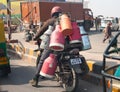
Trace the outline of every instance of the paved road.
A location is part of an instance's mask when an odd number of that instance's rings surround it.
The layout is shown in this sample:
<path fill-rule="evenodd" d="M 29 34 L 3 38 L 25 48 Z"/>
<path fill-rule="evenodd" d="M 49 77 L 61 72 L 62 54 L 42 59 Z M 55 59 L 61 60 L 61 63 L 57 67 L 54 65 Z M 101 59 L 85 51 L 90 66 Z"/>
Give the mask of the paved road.
<path fill-rule="evenodd" d="M 87 60 L 90 60 L 98 62 L 102 62 L 103 60 L 103 54 L 105 50 L 109 43 L 108 40 L 104 43 L 102 42 L 104 35 L 104 34 L 100 32 L 92 31 L 93 32 L 89 32 L 89 36 L 91 43 L 91 47 L 93 47 L 89 50 L 83 51 L 80 53 L 83 54 Z M 117 32 L 112 32 L 113 36 L 117 34 Z M 110 61 L 112 60 L 107 60 Z"/>
<path fill-rule="evenodd" d="M 35 66 L 28 63 L 26 59 L 26 61 L 20 60 L 19 58 L 13 57 L 15 58 L 11 58 L 11 62 L 12 72 L 7 78 L 0 78 L 0 92 L 54 92 L 52 91 L 57 92 L 63 92 L 64 90 L 59 85 L 56 81 L 48 80 L 44 80 L 46 81 L 40 80 L 39 84 L 41 86 L 37 88 L 35 88 L 28 84 L 28 82 L 33 76 L 35 72 Z M 90 33 L 90 38 L 92 49 L 91 49 L 87 51 L 82 51 L 81 54 L 82 54 L 87 58 L 85 59 L 91 60 L 98 61 L 102 62 L 102 56 L 104 51 L 108 44 L 108 42 L 104 43 L 102 43 L 103 35 L 103 33 L 95 32 L 90 32 L 89 35 Z M 102 87 L 80 80 L 79 88 L 78 92 L 102 92 Z M 115 34 L 116 34 L 116 32 L 112 33 Z"/>
<path fill-rule="evenodd" d="M 11 58 L 11 65 L 12 71 L 10 75 L 9 73 L 9 76 L 5 78 L 0 78 L 0 92 L 64 92 L 63 88 L 61 87 L 60 87 L 59 83 L 55 82 L 57 81 L 49 80 L 40 80 L 39 85 L 39 87 L 37 88 L 31 86 L 28 82 L 33 76 L 33 75 L 35 72 L 35 67 L 32 65 L 27 63 L 27 61 L 23 61 L 18 59 L 19 58 Z M 79 88 L 77 92 L 102 92 L 102 87 L 89 83 L 85 81 L 80 80 Z"/>

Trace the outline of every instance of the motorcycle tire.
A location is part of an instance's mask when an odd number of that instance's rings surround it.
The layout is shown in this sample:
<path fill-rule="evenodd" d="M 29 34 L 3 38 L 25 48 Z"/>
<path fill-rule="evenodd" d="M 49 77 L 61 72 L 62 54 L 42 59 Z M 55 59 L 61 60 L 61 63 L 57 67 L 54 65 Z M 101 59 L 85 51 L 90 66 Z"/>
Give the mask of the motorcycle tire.
<path fill-rule="evenodd" d="M 77 92 L 77 90 L 79 87 L 79 75 L 76 73 L 75 73 L 74 69 L 69 66 L 68 62 L 65 63 L 64 61 L 64 63 L 60 65 L 57 71 L 63 75 L 58 74 L 57 77 L 57 78 L 60 82 L 61 80 L 60 85 L 64 88 L 65 92 Z"/>
<path fill-rule="evenodd" d="M 77 92 L 77 91 L 79 84 L 79 75 L 75 73 L 75 72 L 72 68 L 71 70 L 71 74 L 69 75 L 70 77 L 70 79 L 68 79 L 68 83 L 64 83 L 63 85 L 63 89 L 64 88 L 66 92 Z"/>

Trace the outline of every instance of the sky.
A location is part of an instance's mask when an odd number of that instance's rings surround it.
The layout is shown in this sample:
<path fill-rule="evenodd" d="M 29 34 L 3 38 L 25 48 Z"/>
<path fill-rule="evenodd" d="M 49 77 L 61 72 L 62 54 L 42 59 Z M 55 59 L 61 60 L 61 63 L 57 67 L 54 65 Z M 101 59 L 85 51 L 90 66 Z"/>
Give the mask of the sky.
<path fill-rule="evenodd" d="M 101 15 L 108 17 L 120 17 L 120 0 L 87 0 L 85 1 L 89 1 L 88 7 L 92 9 L 94 16 Z"/>

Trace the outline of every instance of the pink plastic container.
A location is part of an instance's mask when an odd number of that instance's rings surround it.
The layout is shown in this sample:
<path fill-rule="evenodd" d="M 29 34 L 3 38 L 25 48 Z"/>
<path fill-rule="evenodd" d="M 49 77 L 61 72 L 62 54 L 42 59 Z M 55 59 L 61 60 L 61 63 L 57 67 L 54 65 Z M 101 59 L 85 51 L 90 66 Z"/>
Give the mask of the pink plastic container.
<path fill-rule="evenodd" d="M 55 71 L 57 67 L 57 62 L 56 58 L 54 54 L 49 54 L 51 55 L 47 58 L 45 60 L 43 64 L 42 68 L 40 72 L 40 76 L 41 75 L 47 78 L 53 78 L 55 73 Z"/>
<path fill-rule="evenodd" d="M 52 32 L 50 42 L 50 46 L 49 44 L 50 49 L 54 50 L 55 51 L 60 51 L 64 50 L 64 46 L 65 40 L 64 35 L 63 35 L 61 31 L 60 33 L 61 27 L 60 29 L 60 25 L 56 25 L 56 27 L 54 31 Z"/>
<path fill-rule="evenodd" d="M 70 39 L 70 43 L 76 43 L 81 42 L 81 37 L 80 30 L 76 22 L 72 22 L 72 26 L 73 30 L 72 28 L 73 32 L 70 36 L 69 34 Z"/>

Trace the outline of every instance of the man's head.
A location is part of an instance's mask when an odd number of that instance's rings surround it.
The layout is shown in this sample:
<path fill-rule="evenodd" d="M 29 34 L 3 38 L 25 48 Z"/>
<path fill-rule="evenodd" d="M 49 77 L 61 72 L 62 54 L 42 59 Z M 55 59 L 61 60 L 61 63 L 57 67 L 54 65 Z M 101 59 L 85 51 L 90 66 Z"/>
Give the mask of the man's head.
<path fill-rule="evenodd" d="M 61 14 L 62 12 L 62 10 L 60 6 L 54 6 L 51 11 L 51 16 L 53 17 L 54 16 L 58 16 L 60 12 Z"/>

